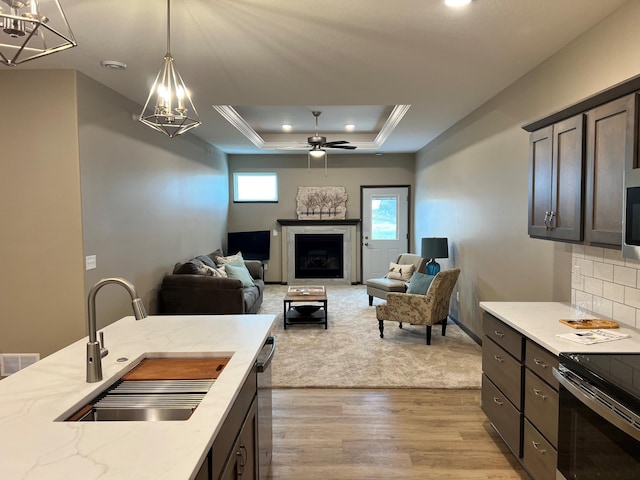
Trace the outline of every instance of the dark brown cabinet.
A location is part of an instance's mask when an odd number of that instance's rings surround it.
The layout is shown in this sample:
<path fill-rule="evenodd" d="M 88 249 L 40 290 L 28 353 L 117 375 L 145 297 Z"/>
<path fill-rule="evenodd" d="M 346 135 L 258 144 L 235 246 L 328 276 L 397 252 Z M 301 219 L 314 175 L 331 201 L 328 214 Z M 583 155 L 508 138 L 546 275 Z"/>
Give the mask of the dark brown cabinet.
<path fill-rule="evenodd" d="M 516 331 L 489 314 L 485 313 L 483 317 L 483 327 L 484 337 L 482 349 L 482 388 L 481 405 L 482 409 L 507 445 L 518 459 L 522 456 L 523 407 L 523 397 L 522 393 L 524 350 L 524 338 Z"/>
<path fill-rule="evenodd" d="M 623 186 L 625 164 L 629 159 L 633 159 L 635 155 L 636 103 L 637 94 L 632 94 L 592 109 L 587 114 L 587 144 L 585 238 L 587 243 L 614 246 L 622 246 Z"/>
<path fill-rule="evenodd" d="M 211 452 L 211 479 L 216 480 L 257 480 L 257 462 L 258 442 L 257 423 L 258 419 L 257 412 L 257 384 L 256 369 L 254 368 L 243 385 L 214 442 Z"/>
<path fill-rule="evenodd" d="M 584 99 L 565 108 L 523 126 L 530 135 L 530 155 L 528 232 L 531 237 L 582 243 L 618 249 L 622 244 L 624 172 L 638 166 L 637 149 L 639 122 L 637 102 L 640 91 L 640 74 Z"/>
<path fill-rule="evenodd" d="M 523 436 L 523 464 L 534 480 L 556 480 L 558 426 L 559 418 L 559 406 L 558 381 L 553 377 L 552 370 L 558 367 L 558 358 L 527 338 L 526 345 L 524 391 L 524 413 L 525 419 Z"/>
<path fill-rule="evenodd" d="M 231 453 L 220 477 L 220 480 L 257 480 L 257 464 L 256 460 L 257 456 L 257 402 L 254 400 L 236 440 Z"/>
<path fill-rule="evenodd" d="M 583 237 L 582 213 L 584 156 L 584 115 L 576 116 L 533 132 L 530 136 L 529 208 L 529 218 L 528 231 L 530 236 L 565 241 L 581 241 Z"/>
<path fill-rule="evenodd" d="M 558 384 L 552 374 L 552 369 L 558 366 L 558 358 L 497 318 L 485 312 L 483 318 L 482 369 L 483 367 L 481 406 L 493 426 L 505 443 L 526 469 L 533 480 L 555 480 L 557 460 L 558 406 Z"/>

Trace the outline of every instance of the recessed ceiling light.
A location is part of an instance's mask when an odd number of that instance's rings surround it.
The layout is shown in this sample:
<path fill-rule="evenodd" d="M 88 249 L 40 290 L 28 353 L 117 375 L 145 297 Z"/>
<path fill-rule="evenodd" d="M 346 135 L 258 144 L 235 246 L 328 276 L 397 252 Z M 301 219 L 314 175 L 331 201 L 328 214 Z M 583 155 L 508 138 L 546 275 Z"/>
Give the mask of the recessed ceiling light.
<path fill-rule="evenodd" d="M 444 2 L 447 6 L 454 7 L 459 7 L 464 6 L 470 4 L 472 0 L 444 0 Z"/>
<path fill-rule="evenodd" d="M 288 132 L 292 131 L 292 125 L 288 124 L 282 124 L 282 130 L 286 132 Z"/>
<path fill-rule="evenodd" d="M 125 63 L 113 60 L 104 60 L 100 62 L 101 66 L 102 66 L 109 69 L 118 70 L 124 70 L 127 68 L 127 64 Z"/>
<path fill-rule="evenodd" d="M 355 130 L 355 125 L 353 124 L 346 124 L 345 126 L 345 130 L 349 132 L 351 132 Z"/>

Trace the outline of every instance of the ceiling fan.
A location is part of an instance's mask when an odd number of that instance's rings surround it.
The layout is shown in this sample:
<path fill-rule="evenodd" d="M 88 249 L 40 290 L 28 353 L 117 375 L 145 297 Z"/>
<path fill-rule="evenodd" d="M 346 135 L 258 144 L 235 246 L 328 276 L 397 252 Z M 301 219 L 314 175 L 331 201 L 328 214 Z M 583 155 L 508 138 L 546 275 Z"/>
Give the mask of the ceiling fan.
<path fill-rule="evenodd" d="M 357 147 L 353 145 L 349 145 L 349 142 L 345 140 L 340 140 L 327 142 L 326 137 L 318 135 L 318 118 L 322 112 L 318 111 L 311 111 L 315 118 L 315 124 L 316 128 L 315 135 L 307 138 L 308 143 L 311 148 L 308 154 L 308 169 L 310 172 L 310 166 L 311 158 L 315 158 L 320 159 L 324 157 L 324 162 L 325 176 L 327 176 L 327 153 L 325 149 L 329 148 L 338 149 L 355 150 Z"/>
<path fill-rule="evenodd" d="M 318 118 L 322 112 L 318 111 L 311 111 L 315 118 L 315 124 L 316 128 L 315 135 L 307 138 L 308 143 L 311 147 L 310 154 L 313 156 L 322 157 L 324 154 L 324 148 L 332 148 L 353 150 L 357 148 L 355 145 L 349 145 L 349 141 L 341 140 L 327 142 L 326 137 L 318 135 Z M 321 152 L 317 155 L 313 155 L 311 152 Z"/>

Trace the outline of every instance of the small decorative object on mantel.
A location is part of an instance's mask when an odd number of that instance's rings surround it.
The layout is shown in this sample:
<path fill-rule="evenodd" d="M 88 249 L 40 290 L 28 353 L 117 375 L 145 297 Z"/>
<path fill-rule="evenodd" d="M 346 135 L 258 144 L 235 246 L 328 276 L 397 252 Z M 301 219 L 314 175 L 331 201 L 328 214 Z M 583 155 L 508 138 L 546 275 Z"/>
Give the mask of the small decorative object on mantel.
<path fill-rule="evenodd" d="M 345 187 L 298 187 L 298 191 L 296 199 L 297 205 L 296 212 L 298 220 L 342 220 L 346 219 L 346 209 L 347 195 Z"/>

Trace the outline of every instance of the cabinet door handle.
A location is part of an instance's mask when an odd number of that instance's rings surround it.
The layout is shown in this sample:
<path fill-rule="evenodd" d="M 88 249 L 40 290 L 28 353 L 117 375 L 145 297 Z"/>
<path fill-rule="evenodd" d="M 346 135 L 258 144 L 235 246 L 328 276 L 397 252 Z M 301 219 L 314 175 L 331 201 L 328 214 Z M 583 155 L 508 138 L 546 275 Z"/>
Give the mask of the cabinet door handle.
<path fill-rule="evenodd" d="M 503 363 L 504 361 L 504 359 L 498 355 L 494 355 L 494 359 L 500 363 Z"/>
<path fill-rule="evenodd" d="M 494 397 L 493 399 L 494 403 L 495 403 L 500 406 L 504 405 L 504 402 L 501 402 L 499 398 L 498 397 Z"/>
<path fill-rule="evenodd" d="M 505 337 L 504 336 L 504 333 L 501 332 L 497 330 L 496 331 L 495 329 L 494 334 L 497 336 L 501 338 Z"/>
<path fill-rule="evenodd" d="M 237 473 L 236 478 L 240 479 L 242 476 L 244 471 L 246 460 L 246 449 L 244 445 L 241 445 L 236 453 L 237 456 L 236 461 L 237 469 Z"/>
<path fill-rule="evenodd" d="M 545 213 L 544 222 L 546 228 L 549 229 L 550 227 L 549 223 L 549 219 L 550 211 L 546 211 Z"/>
<path fill-rule="evenodd" d="M 542 361 L 538 359 L 534 358 L 534 363 L 542 368 L 546 368 L 549 366 L 546 364 Z"/>
<path fill-rule="evenodd" d="M 549 227 L 547 228 L 553 229 L 555 228 L 554 223 L 555 212 L 554 211 L 550 211 L 549 214 L 549 221 L 548 219 Z"/>
<path fill-rule="evenodd" d="M 535 449 L 539 452 L 544 455 L 546 453 L 546 449 L 540 448 L 541 444 L 538 442 L 532 441 L 532 444 Z"/>
<path fill-rule="evenodd" d="M 536 396 L 538 396 L 544 400 L 546 400 L 547 396 L 543 394 L 543 393 L 541 390 L 534 388 L 533 391 Z"/>

